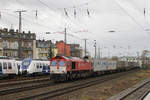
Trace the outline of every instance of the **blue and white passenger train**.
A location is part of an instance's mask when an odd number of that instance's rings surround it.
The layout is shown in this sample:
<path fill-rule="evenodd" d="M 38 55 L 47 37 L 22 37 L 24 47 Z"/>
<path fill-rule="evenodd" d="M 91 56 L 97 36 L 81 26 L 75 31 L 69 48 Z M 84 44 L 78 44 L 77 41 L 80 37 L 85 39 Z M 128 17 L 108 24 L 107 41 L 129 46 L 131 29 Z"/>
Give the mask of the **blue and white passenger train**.
<path fill-rule="evenodd" d="M 21 61 L 13 59 L 7 58 L 9 57 L 1 56 L 0 59 L 0 77 L 2 77 L 15 76 L 19 74 L 19 70 L 18 70 L 21 63 Z"/>
<path fill-rule="evenodd" d="M 26 75 L 37 75 L 46 74 L 50 74 L 50 61 L 40 60 L 36 60 L 35 58 L 35 60 L 31 58 L 25 58 L 22 62 L 20 70 L 20 73 Z"/>

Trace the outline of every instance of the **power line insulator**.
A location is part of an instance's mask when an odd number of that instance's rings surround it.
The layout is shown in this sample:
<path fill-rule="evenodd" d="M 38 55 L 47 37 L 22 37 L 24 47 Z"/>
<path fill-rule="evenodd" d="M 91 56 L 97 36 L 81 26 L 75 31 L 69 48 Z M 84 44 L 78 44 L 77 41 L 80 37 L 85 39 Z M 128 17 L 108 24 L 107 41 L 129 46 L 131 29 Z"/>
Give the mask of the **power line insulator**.
<path fill-rule="evenodd" d="M 65 7 L 64 9 L 65 14 L 68 18 L 68 13 Z"/>
<path fill-rule="evenodd" d="M 76 18 L 76 9 L 74 9 L 74 18 Z"/>
<path fill-rule="evenodd" d="M 88 9 L 87 8 L 87 13 L 90 18 L 90 13 Z"/>

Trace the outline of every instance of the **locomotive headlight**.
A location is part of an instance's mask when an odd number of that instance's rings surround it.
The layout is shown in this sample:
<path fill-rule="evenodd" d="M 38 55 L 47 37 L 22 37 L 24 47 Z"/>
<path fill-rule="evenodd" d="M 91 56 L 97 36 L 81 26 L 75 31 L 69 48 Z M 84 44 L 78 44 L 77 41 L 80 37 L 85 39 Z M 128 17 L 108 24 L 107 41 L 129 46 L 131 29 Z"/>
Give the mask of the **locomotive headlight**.
<path fill-rule="evenodd" d="M 27 71 L 28 74 L 30 70 L 29 69 L 25 70 Z"/>

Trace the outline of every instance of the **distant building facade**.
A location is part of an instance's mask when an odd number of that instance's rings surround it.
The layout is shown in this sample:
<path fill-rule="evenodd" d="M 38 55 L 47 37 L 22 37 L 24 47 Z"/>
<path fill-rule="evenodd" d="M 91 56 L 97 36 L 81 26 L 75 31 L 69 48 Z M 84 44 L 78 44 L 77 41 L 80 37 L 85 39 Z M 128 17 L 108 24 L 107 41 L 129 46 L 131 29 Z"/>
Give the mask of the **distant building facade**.
<path fill-rule="evenodd" d="M 3 56 L 3 41 L 0 37 L 0 56 Z"/>
<path fill-rule="evenodd" d="M 36 40 L 36 48 L 34 50 L 34 54 L 35 52 L 34 56 L 35 54 L 34 59 L 47 59 L 49 54 L 49 50 L 50 46 L 51 46 L 53 54 L 53 56 L 56 56 L 57 52 L 57 50 L 56 45 L 51 42 L 51 40 L 46 40 L 48 41 L 42 40 Z"/>
<path fill-rule="evenodd" d="M 73 57 L 80 57 L 81 59 L 82 55 L 82 49 L 79 44 L 69 44 L 70 46 L 70 55 Z"/>
<path fill-rule="evenodd" d="M 22 59 L 27 57 L 31 57 L 32 59 L 33 55 L 33 52 L 34 42 L 36 39 L 36 35 L 34 33 L 30 33 L 30 30 L 28 33 L 22 32 L 24 33 L 19 33 L 18 30 L 14 31 L 13 29 L 7 30 L 9 29 L 1 29 L 0 32 L 0 55 L 5 56 L 16 58 L 18 58 Z"/>
<path fill-rule="evenodd" d="M 58 51 L 57 53 L 62 55 L 69 56 L 67 57 L 71 56 L 70 53 L 70 45 L 66 44 L 62 41 L 57 41 L 56 44 Z"/>

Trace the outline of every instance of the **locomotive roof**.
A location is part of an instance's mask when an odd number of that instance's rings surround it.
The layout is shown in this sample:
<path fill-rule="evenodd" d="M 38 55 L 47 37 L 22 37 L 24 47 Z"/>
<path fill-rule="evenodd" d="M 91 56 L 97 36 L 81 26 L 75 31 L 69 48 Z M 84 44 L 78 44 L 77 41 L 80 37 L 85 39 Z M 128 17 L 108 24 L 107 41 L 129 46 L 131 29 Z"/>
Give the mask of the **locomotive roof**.
<path fill-rule="evenodd" d="M 25 60 L 31 59 L 35 61 L 50 61 L 47 59 L 37 59 L 27 58 L 22 59 Z"/>
<path fill-rule="evenodd" d="M 68 59 L 73 60 L 76 61 L 74 60 L 78 61 L 82 61 L 85 60 L 77 57 L 71 57 L 61 56 L 57 56 L 53 58 L 50 60 L 59 59 L 63 59 L 70 60 Z M 86 61 L 89 61 L 87 58 Z"/>

